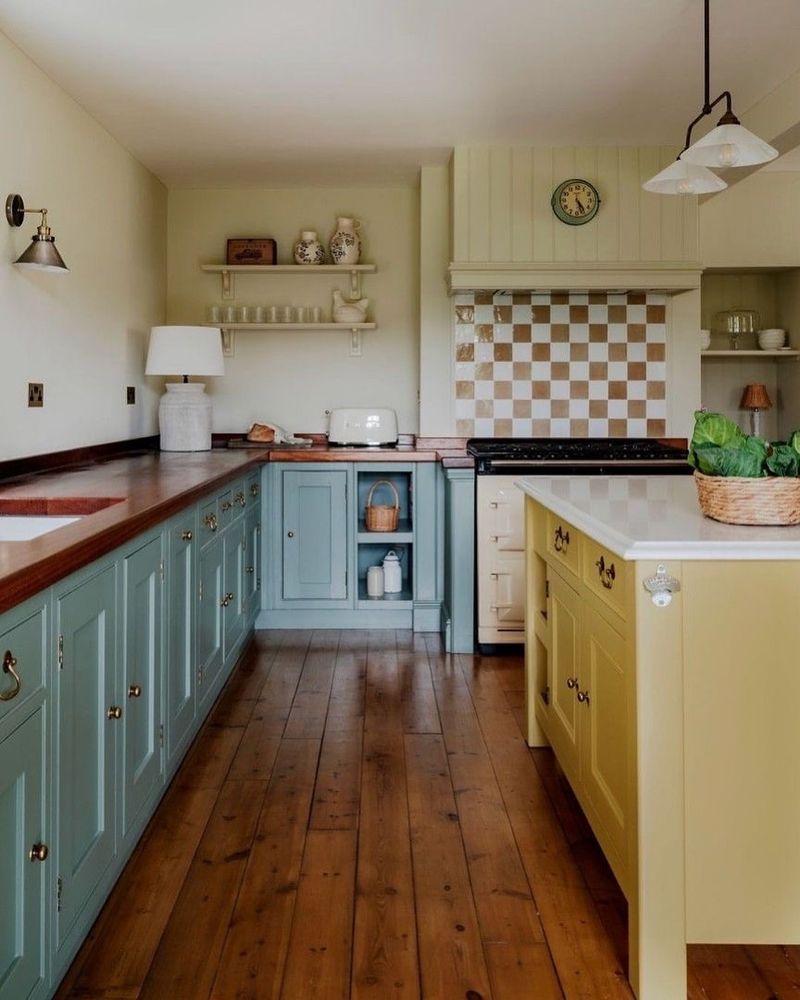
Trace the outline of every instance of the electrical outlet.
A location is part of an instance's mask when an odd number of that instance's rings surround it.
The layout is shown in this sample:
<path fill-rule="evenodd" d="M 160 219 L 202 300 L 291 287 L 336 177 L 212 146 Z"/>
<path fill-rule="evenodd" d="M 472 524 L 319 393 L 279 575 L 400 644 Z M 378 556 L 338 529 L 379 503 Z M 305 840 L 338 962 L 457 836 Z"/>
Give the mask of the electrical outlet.
<path fill-rule="evenodd" d="M 134 405 L 136 401 L 136 390 L 135 386 L 128 386 L 126 392 L 127 405 Z"/>
<path fill-rule="evenodd" d="M 40 408 L 44 406 L 44 387 L 43 383 L 28 382 L 28 406 Z"/>

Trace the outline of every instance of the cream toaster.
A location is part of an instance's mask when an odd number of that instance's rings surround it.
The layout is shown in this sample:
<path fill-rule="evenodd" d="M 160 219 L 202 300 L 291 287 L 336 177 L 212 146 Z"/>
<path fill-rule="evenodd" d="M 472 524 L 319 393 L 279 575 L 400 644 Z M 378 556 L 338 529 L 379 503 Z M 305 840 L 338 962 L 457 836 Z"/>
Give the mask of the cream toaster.
<path fill-rule="evenodd" d="M 328 440 L 330 445 L 368 446 L 396 445 L 398 440 L 397 421 L 396 413 L 393 409 L 361 407 L 362 408 L 339 408 L 331 410 L 330 414 Z"/>

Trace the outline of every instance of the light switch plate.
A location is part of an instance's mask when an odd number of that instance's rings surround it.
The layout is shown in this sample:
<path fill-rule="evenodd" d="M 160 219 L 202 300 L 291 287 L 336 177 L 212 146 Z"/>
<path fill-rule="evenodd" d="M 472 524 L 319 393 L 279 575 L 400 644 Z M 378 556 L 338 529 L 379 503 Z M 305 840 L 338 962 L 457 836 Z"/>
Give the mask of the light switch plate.
<path fill-rule="evenodd" d="M 28 382 L 28 406 L 34 408 L 41 408 L 44 404 L 44 383 Z"/>

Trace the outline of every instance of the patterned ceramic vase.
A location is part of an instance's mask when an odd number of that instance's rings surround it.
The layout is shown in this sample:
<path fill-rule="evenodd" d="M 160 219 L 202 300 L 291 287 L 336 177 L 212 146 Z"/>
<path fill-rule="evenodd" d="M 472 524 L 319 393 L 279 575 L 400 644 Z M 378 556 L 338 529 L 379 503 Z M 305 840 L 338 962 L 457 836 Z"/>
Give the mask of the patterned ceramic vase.
<path fill-rule="evenodd" d="M 357 264 L 360 258 L 361 242 L 359 234 L 360 222 L 354 218 L 340 217 L 337 221 L 336 231 L 331 238 L 329 246 L 331 258 L 334 264 L 349 265 Z"/>
<path fill-rule="evenodd" d="M 318 239 L 316 231 L 302 231 L 300 240 L 294 245 L 294 259 L 297 264 L 306 265 L 317 265 L 322 263 L 324 258 L 324 247 Z"/>

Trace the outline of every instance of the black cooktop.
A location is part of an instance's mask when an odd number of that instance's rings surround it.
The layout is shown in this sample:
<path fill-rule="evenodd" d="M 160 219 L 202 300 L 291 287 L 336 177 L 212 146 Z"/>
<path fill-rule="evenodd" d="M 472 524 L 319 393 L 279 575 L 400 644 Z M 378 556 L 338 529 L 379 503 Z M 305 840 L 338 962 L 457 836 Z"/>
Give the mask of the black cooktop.
<path fill-rule="evenodd" d="M 476 458 L 476 471 L 483 474 L 520 471 L 527 474 L 612 473 L 626 472 L 688 474 L 692 471 L 687 462 L 687 451 L 650 438 L 474 438 L 467 441 L 467 452 Z"/>

